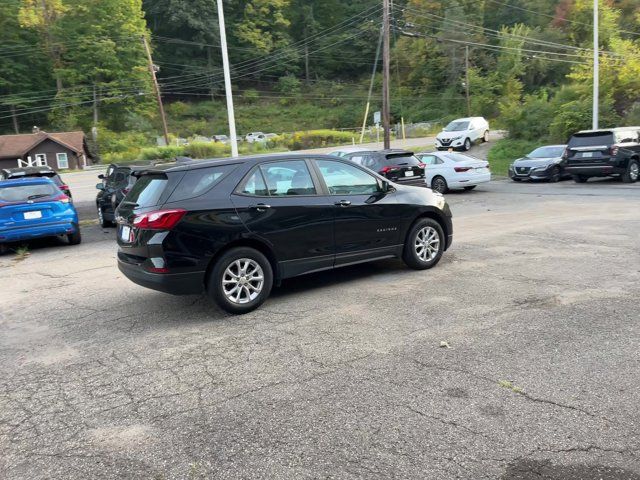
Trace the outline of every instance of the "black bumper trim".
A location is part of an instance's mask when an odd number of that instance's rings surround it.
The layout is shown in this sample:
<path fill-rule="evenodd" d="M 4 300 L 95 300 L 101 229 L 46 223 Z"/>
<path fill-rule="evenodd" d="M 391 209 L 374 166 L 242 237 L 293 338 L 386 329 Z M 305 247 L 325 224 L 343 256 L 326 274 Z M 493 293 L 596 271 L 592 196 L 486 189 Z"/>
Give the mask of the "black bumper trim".
<path fill-rule="evenodd" d="M 201 294 L 204 290 L 204 276 L 205 272 L 173 273 L 164 274 L 152 273 L 145 270 L 140 266 L 123 262 L 124 261 L 118 260 L 118 269 L 131 281 L 141 286 L 166 293 L 177 295 Z"/>

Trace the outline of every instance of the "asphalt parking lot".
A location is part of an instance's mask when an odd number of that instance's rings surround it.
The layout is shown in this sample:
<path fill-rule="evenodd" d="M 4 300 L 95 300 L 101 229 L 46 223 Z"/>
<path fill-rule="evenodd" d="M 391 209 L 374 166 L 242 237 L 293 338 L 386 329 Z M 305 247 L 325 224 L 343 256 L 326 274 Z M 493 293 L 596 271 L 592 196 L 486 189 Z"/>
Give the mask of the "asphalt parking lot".
<path fill-rule="evenodd" d="M 59 246 L 55 241 L 33 244 L 28 257 L 0 256 L 3 283 L 0 328 L 0 479 L 56 479 L 124 478 L 173 479 L 230 478 L 640 479 L 640 340 L 638 300 L 640 296 L 640 184 L 626 185 L 613 181 L 549 184 L 515 184 L 501 179 L 470 192 L 447 194 L 454 214 L 455 242 L 435 270 L 416 272 L 393 260 L 285 280 L 261 309 L 238 318 L 221 313 L 204 297 L 171 297 L 129 283 L 116 269 L 114 230 L 85 225 L 83 244 L 76 247 Z"/>

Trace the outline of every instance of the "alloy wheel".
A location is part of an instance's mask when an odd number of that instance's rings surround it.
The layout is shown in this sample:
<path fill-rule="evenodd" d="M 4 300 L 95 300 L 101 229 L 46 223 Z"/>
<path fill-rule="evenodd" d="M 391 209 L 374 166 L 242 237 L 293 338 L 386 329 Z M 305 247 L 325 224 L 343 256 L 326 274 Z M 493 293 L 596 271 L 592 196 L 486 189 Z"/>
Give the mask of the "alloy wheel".
<path fill-rule="evenodd" d="M 432 190 L 433 190 L 439 193 L 445 193 L 447 187 L 446 182 L 445 180 L 440 177 L 436 178 L 432 181 Z"/>
<path fill-rule="evenodd" d="M 256 299 L 262 291 L 264 284 L 264 273 L 261 267 L 255 260 L 247 258 L 240 258 L 228 265 L 222 276 L 222 287 L 225 297 L 231 302 L 237 304 L 246 304 Z"/>
<path fill-rule="evenodd" d="M 637 181 L 640 173 L 640 168 L 637 163 L 633 162 L 630 166 L 629 171 L 629 176 L 632 181 Z"/>
<path fill-rule="evenodd" d="M 97 208 L 98 218 L 100 226 L 103 226 L 104 224 L 104 217 L 103 212 L 101 207 L 99 207 Z"/>
<path fill-rule="evenodd" d="M 418 257 L 423 261 L 427 262 L 432 260 L 438 255 L 440 244 L 440 239 L 437 231 L 432 226 L 426 226 L 418 231 L 414 244 L 415 251 Z"/>

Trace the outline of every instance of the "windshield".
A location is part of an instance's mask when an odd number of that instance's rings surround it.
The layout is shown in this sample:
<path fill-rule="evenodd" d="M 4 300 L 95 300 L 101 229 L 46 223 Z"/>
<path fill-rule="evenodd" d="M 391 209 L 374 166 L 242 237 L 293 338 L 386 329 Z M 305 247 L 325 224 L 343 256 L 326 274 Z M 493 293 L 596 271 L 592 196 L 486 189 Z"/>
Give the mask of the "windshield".
<path fill-rule="evenodd" d="M 463 131 L 468 129 L 470 121 L 451 121 L 444 129 L 444 131 L 450 132 L 451 131 Z"/>
<path fill-rule="evenodd" d="M 417 157 L 411 155 L 401 154 L 399 155 L 387 155 L 383 161 L 381 166 L 388 166 L 392 165 L 403 166 L 419 166 L 420 162 Z"/>
<path fill-rule="evenodd" d="M 44 183 L 40 184 L 0 186 L 0 203 L 5 203 L 24 202 L 31 200 L 53 196 L 60 193 L 58 189 L 51 183 Z"/>
<path fill-rule="evenodd" d="M 536 149 L 527 155 L 527 157 L 532 158 L 548 158 L 561 157 L 565 151 L 563 146 L 558 147 L 556 146 L 547 146 L 545 147 L 540 147 Z"/>

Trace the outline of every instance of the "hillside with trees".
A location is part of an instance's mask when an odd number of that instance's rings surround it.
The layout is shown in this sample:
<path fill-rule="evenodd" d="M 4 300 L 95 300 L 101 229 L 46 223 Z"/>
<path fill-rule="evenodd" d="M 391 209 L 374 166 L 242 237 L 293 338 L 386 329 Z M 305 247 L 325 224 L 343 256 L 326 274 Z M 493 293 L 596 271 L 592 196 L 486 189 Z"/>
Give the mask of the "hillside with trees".
<path fill-rule="evenodd" d="M 223 134 L 227 131 L 216 6 L 213 0 L 6 0 L 0 4 L 0 132 L 29 131 L 33 124 L 52 131 L 97 128 L 100 153 L 136 156 L 136 148 L 153 145 L 161 130 L 141 37 L 149 38 L 168 115 L 169 129 L 176 136 Z M 563 141 L 571 131 L 590 126 L 592 71 L 592 0 L 406 0 L 393 2 L 391 70 L 392 121 L 442 121 L 467 113 L 465 83 L 467 48 L 471 113 L 492 119 L 493 126 L 507 127 L 513 139 Z M 356 128 L 361 123 L 379 38 L 382 7 L 380 1 L 294 0 L 231 0 L 224 2 L 239 133 L 258 130 L 280 133 L 319 128 Z M 640 3 L 630 0 L 603 0 L 600 5 L 601 71 L 601 125 L 640 124 Z M 380 108 L 380 74 L 375 77 L 371 111 Z"/>

